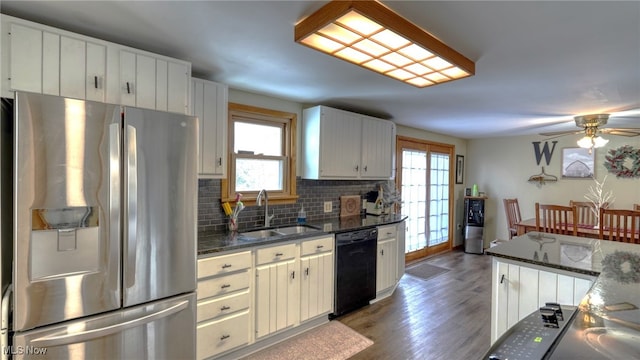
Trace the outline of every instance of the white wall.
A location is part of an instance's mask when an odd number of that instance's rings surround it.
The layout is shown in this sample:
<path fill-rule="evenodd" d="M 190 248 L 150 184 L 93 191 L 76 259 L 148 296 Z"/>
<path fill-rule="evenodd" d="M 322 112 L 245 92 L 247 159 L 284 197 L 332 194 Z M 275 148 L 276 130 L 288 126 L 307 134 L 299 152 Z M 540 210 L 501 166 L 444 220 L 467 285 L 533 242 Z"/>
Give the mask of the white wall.
<path fill-rule="evenodd" d="M 578 134 L 554 139 L 558 141 L 548 166 L 544 159 L 537 165 L 532 142 L 541 140 L 544 145 L 544 139 L 539 136 L 525 136 L 469 140 L 467 152 L 465 180 L 467 184 L 477 183 L 480 191 L 485 191 L 489 197 L 486 205 L 485 244 L 495 238 L 508 239 L 507 224 L 502 199 L 517 197 L 523 219 L 535 217 L 534 202 L 568 205 L 570 200 L 587 201 L 584 196 L 595 182 L 590 179 L 561 179 L 561 166 L 562 148 L 577 147 Z M 629 145 L 640 149 L 640 137 L 626 137 L 603 135 L 610 140 L 606 147 L 595 150 L 595 177 L 600 182 L 608 174 L 605 184 L 605 190 L 612 190 L 615 200 L 612 207 L 632 209 L 634 203 L 640 203 L 640 178 L 617 178 L 604 167 L 605 156 L 609 150 L 625 145 Z M 536 183 L 528 182 L 529 177 L 541 173 L 541 166 L 545 166 L 545 172 L 559 177 L 557 182 L 540 185 Z"/>

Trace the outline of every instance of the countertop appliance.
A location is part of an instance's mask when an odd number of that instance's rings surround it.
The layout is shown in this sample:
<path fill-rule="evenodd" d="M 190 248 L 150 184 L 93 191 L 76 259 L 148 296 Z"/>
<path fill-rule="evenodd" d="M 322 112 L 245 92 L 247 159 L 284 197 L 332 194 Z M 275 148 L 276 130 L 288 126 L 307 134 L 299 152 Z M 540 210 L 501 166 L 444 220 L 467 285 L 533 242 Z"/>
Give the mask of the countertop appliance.
<path fill-rule="evenodd" d="M 195 357 L 195 332 L 197 161 L 198 123 L 196 117 L 38 94 L 16 93 L 14 105 L 14 199 L 12 212 L 14 219 L 12 286 L 12 326 L 8 342 L 15 358 L 28 357 L 26 350 L 45 351 L 48 358 L 124 358 L 151 359 Z"/>
<path fill-rule="evenodd" d="M 509 360 L 513 359 L 526 360 L 538 360 L 547 359 L 562 336 L 567 325 L 574 317 L 577 309 L 575 306 L 571 306 L 547 303 L 546 306 L 540 308 L 521 320 L 504 333 L 491 347 L 482 358 L 486 360 Z"/>
<path fill-rule="evenodd" d="M 464 201 L 465 215 L 464 219 L 465 223 L 464 231 L 465 230 L 464 236 L 465 242 L 465 253 L 483 254 L 484 242 L 483 238 L 484 220 L 484 198 L 465 196 Z"/>
<path fill-rule="evenodd" d="M 333 318 L 369 304 L 369 301 L 374 299 L 376 295 L 377 233 L 377 227 L 359 230 L 335 233 L 336 247 L 336 275 L 335 304 L 334 313 L 329 317 Z"/>

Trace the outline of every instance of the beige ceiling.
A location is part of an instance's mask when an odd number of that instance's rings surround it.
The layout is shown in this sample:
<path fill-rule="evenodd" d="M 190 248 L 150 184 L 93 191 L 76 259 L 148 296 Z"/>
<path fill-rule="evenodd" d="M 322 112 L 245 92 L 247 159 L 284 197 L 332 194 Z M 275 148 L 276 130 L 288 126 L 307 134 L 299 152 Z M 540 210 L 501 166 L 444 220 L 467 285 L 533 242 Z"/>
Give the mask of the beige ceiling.
<path fill-rule="evenodd" d="M 476 63 L 476 76 L 423 89 L 416 88 L 293 43 L 293 29 L 295 23 L 322 6 L 326 2 L 304 1 L 4 1 L 0 3 L 0 12 L 75 32 L 190 61 L 196 76 L 228 84 L 232 88 L 270 95 L 310 105 L 323 104 L 390 119 L 400 124 L 463 138 L 475 138 L 531 134 L 575 128 L 572 121 L 572 115 L 640 109 L 640 1 L 613 2 L 605 1 L 382 1 L 387 6 L 428 31 Z M 640 116 L 611 117 L 609 127 L 640 127 Z"/>

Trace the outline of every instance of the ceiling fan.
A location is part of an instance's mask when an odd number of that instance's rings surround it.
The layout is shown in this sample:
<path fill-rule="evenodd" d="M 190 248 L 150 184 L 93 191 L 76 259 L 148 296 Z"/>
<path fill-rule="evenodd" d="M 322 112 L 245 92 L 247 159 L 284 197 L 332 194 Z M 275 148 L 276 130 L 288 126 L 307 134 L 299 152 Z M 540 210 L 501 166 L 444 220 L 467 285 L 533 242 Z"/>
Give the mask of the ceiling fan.
<path fill-rule="evenodd" d="M 584 133 L 586 135 L 578 141 L 578 146 L 590 149 L 604 146 L 609 140 L 602 138 L 599 134 L 605 134 L 631 137 L 640 135 L 640 128 L 600 128 L 608 123 L 610 114 L 589 114 L 587 115 L 574 116 L 576 126 L 582 128 L 582 130 L 575 130 L 561 131 L 541 133 L 540 135 L 555 138 L 567 135 Z"/>

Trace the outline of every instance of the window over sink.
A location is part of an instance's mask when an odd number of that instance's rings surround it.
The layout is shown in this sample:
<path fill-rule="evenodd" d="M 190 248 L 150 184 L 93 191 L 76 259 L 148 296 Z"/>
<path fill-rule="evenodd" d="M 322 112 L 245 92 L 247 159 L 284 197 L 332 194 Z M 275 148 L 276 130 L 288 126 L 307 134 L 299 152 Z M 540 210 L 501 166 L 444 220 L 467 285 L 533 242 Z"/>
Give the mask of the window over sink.
<path fill-rule="evenodd" d="M 296 176 L 295 155 L 296 114 L 233 103 L 229 103 L 229 178 L 222 181 L 222 195 L 223 201 L 232 201 L 238 192 L 243 194 L 243 201 L 248 204 L 252 203 L 260 190 L 265 189 L 269 192 L 269 199 L 271 203 L 287 203 L 294 202 L 297 197 L 295 181 Z"/>

